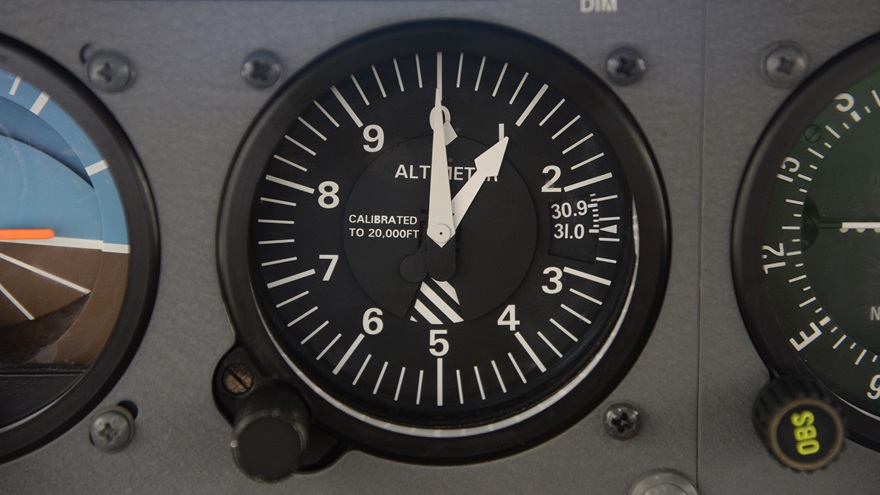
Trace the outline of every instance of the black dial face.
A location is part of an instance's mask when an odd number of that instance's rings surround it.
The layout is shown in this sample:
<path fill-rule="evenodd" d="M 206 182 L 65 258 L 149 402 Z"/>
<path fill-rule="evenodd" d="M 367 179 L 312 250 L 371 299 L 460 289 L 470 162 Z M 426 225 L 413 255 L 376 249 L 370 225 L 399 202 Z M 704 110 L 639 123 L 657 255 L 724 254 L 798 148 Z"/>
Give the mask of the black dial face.
<path fill-rule="evenodd" d="M 655 289 L 665 283 L 665 213 L 657 177 L 639 133 L 613 97 L 571 60 L 539 42 L 494 27 L 461 23 L 418 25 L 384 31 L 339 50 L 305 71 L 270 107 L 244 148 L 232 181 L 246 210 L 227 219 L 227 233 L 247 232 L 248 278 L 273 345 L 308 392 L 349 418 L 396 435 L 442 439 L 474 437 L 523 423 L 580 389 L 592 403 L 618 380 L 627 363 L 594 378 L 594 369 L 613 352 L 629 361 L 640 349 L 660 292 L 648 294 L 647 309 L 635 311 L 635 326 L 623 328 L 639 279 Z M 618 143 L 611 143 L 610 130 L 620 131 L 635 159 L 624 164 Z M 549 68 L 553 58 L 587 87 L 577 87 Z M 633 176 L 645 181 L 648 191 L 639 198 L 631 185 Z M 645 236 L 656 250 L 644 261 Z M 598 117 L 590 102 L 612 110 Z M 600 383 L 584 393 L 588 376 Z"/>
<path fill-rule="evenodd" d="M 880 441 L 880 357 L 880 269 L 875 260 L 880 248 L 880 166 L 880 145 L 876 139 L 880 128 L 880 43 L 873 41 L 854 49 L 830 64 L 788 103 L 771 126 L 753 159 L 741 192 L 734 235 L 734 264 L 741 306 L 757 343 L 776 372 L 809 372 L 845 402 L 852 435 L 876 447 Z"/>

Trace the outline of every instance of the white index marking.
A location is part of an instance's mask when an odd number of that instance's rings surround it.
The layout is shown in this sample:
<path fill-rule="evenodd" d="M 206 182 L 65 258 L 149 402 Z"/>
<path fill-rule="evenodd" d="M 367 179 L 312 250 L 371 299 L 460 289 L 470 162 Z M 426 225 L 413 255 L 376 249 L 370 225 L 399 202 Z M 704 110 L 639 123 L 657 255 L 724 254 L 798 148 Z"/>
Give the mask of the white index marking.
<path fill-rule="evenodd" d="M 804 307 L 816 301 L 816 297 L 812 297 L 808 299 L 799 304 L 799 307 L 803 308 Z"/>
<path fill-rule="evenodd" d="M 388 361 L 385 361 L 379 375 L 372 393 L 376 395 L 383 378 L 388 365 Z"/>
<path fill-rule="evenodd" d="M 366 106 L 367 106 L 371 105 L 359 83 L 353 74 L 350 76 L 358 92 L 362 98 Z"/>
<path fill-rule="evenodd" d="M 266 262 L 262 263 L 261 264 L 262 267 L 272 266 L 285 263 L 292 262 L 297 260 L 297 257 L 288 257 L 290 258 L 285 258 Z"/>
<path fill-rule="evenodd" d="M 402 78 L 396 58 L 393 58 L 393 63 L 399 86 L 401 92 L 404 92 L 404 85 L 402 79 Z"/>
<path fill-rule="evenodd" d="M 568 192 L 600 182 L 609 179 L 614 175 L 610 172 L 582 181 L 562 187 L 564 192 Z"/>
<path fill-rule="evenodd" d="M 443 359 L 438 357 L 437 360 L 437 406 L 443 406 L 444 401 L 443 382 Z"/>
<path fill-rule="evenodd" d="M 517 362 L 516 361 L 513 356 L 512 353 L 508 353 L 508 356 L 515 369 L 521 380 L 524 384 L 528 382 L 527 381 Z"/>
<path fill-rule="evenodd" d="M 352 383 L 352 385 L 356 385 L 370 360 L 372 355 L 368 354 L 366 358 L 360 368 Z"/>
<path fill-rule="evenodd" d="M 578 339 L 560 324 L 554 320 L 552 317 L 549 321 L 558 329 L 575 342 L 579 341 L 578 340 Z"/>
<path fill-rule="evenodd" d="M 544 118 L 540 121 L 539 126 L 543 126 L 547 121 L 561 106 L 564 102 L 565 100 L 563 97 L 556 105 Z"/>
<path fill-rule="evenodd" d="M 530 73 L 526 72 L 521 80 L 514 93 L 509 101 L 509 105 L 512 105 L 517 97 L 524 83 L 529 75 L 529 74 Z"/>
<path fill-rule="evenodd" d="M 481 397 L 482 400 L 485 400 L 486 398 L 480 374 L 477 366 L 474 366 L 474 370 L 477 382 Z"/>
<path fill-rule="evenodd" d="M 372 71 L 383 98 L 386 98 L 387 96 L 386 92 L 378 74 L 377 70 L 375 66 L 376 65 L 371 65 Z"/>
<path fill-rule="evenodd" d="M 318 310 L 318 306 L 314 306 L 314 307 L 307 311 L 306 312 L 290 322 L 286 326 L 290 328 Z"/>
<path fill-rule="evenodd" d="M 600 158 L 604 157 L 604 152 L 600 152 L 600 153 L 586 160 L 572 166 L 570 170 L 575 170 L 580 167 L 588 164 Z"/>
<path fill-rule="evenodd" d="M 520 127 L 525 120 L 530 114 L 538 103 L 548 88 L 548 85 L 544 84 L 540 89 L 536 95 L 531 101 L 525 110 L 521 115 L 516 122 L 516 126 Z"/>
<path fill-rule="evenodd" d="M 316 101 L 312 101 L 316 106 L 327 118 L 336 128 L 340 127 L 339 123 L 329 114 L 327 110 Z"/>
<path fill-rule="evenodd" d="M 861 118 L 860 114 L 856 111 L 855 110 L 850 113 L 850 115 L 851 117 L 854 122 L 858 122 L 862 119 Z"/>
<path fill-rule="evenodd" d="M 103 171 L 108 169 L 108 164 L 105 160 L 101 160 L 85 168 L 87 174 L 91 177 Z"/>
<path fill-rule="evenodd" d="M 562 357 L 562 353 L 549 341 L 549 339 L 540 332 L 537 332 L 537 334 L 552 351 L 560 358 Z"/>
<path fill-rule="evenodd" d="M 266 180 L 286 187 L 310 194 L 314 194 L 314 189 L 303 185 L 282 179 L 271 175 L 267 175 Z"/>
<path fill-rule="evenodd" d="M 596 203 L 617 199 L 618 195 L 614 194 L 616 195 L 613 195 L 597 198 L 593 201 Z"/>
<path fill-rule="evenodd" d="M 839 139 L 841 137 L 834 129 L 827 125 L 825 127 L 826 131 L 827 130 L 837 139 Z"/>
<path fill-rule="evenodd" d="M 456 88 L 460 88 L 461 79 L 463 64 L 463 51 L 460 55 L 458 69 L 456 83 Z"/>
<path fill-rule="evenodd" d="M 45 92 L 41 92 L 30 108 L 31 112 L 36 115 L 39 115 L 46 105 L 50 99 L 49 95 Z"/>
<path fill-rule="evenodd" d="M 296 203 L 266 197 L 262 197 L 261 196 L 260 201 L 292 207 L 296 207 Z"/>
<path fill-rule="evenodd" d="M 302 123 L 304 125 L 320 138 L 321 140 L 325 141 L 328 139 L 314 127 L 306 121 L 301 117 L 298 117 L 298 121 Z"/>
<path fill-rule="evenodd" d="M 313 156 L 316 156 L 316 152 L 315 152 L 303 144 L 288 135 L 283 136 L 289 141 L 291 142 L 308 153 Z"/>
<path fill-rule="evenodd" d="M 808 151 L 815 156 L 821 159 L 824 159 L 824 155 L 823 155 L 817 151 L 811 148 L 808 148 L 807 151 Z"/>
<path fill-rule="evenodd" d="M 363 127 L 363 122 L 359 118 L 352 108 L 339 91 L 335 86 L 331 86 L 331 91 L 356 125 L 359 128 Z"/>
<path fill-rule="evenodd" d="M 316 360 L 320 360 L 329 350 L 341 337 L 342 336 L 341 334 L 337 334 L 337 335 L 322 351 L 316 358 Z"/>
<path fill-rule="evenodd" d="M 496 84 L 492 93 L 492 97 L 496 97 L 496 95 L 507 69 L 509 63 L 505 63 L 503 66 Z"/>
<path fill-rule="evenodd" d="M 856 361 L 855 360 L 855 365 L 859 365 L 863 358 L 866 354 L 866 350 L 864 349 L 863 349 L 860 354 Z"/>
<path fill-rule="evenodd" d="M 572 125 L 578 120 L 580 119 L 580 115 L 577 115 L 570 121 L 564 126 L 555 133 L 555 134 L 550 138 L 554 140 L 558 137 L 564 132 Z"/>
<path fill-rule="evenodd" d="M 322 323 L 305 338 L 300 341 L 300 344 L 304 344 L 309 341 L 313 337 L 316 335 L 328 325 L 331 323 L 328 321 L 324 321 L 326 322 Z"/>
<path fill-rule="evenodd" d="M 584 272 L 568 267 L 564 267 L 563 272 L 571 275 L 601 284 L 606 286 L 610 286 L 611 282 L 610 280 L 600 277 Z"/>
<path fill-rule="evenodd" d="M 404 378 L 406 369 L 406 367 L 402 367 L 400 372 L 397 386 L 394 397 L 394 401 L 398 401 L 400 392 Z"/>
<path fill-rule="evenodd" d="M 479 88 L 486 60 L 486 56 L 483 56 L 482 59 L 476 80 L 476 82 L 474 90 L 475 92 L 479 90 Z"/>
<path fill-rule="evenodd" d="M 601 301 L 581 292 L 573 288 L 570 288 L 569 291 L 582 298 L 594 303 L 598 305 L 603 305 L 602 301 Z M 613 260 L 608 260 L 615 264 L 617 262 Z"/>
<path fill-rule="evenodd" d="M 18 89 L 21 82 L 21 77 L 17 76 L 14 80 L 12 85 L 9 91 L 9 95 L 14 96 L 17 92 Z"/>
<path fill-rule="evenodd" d="M 364 338 L 364 334 L 360 333 L 357 337 L 353 343 L 348 349 L 333 371 L 333 375 L 337 375 L 349 359 L 353 353 L 360 344 Z"/>
<path fill-rule="evenodd" d="M 279 161 L 285 164 L 300 170 L 304 172 L 308 172 L 308 169 L 279 155 L 273 155 L 274 158 Z"/>
<path fill-rule="evenodd" d="M 418 54 L 415 54 L 415 59 L 417 71 L 418 85 L 420 89 L 423 87 L 423 83 L 421 70 L 420 63 L 420 59 Z"/>
<path fill-rule="evenodd" d="M 276 308 L 280 308 L 307 295 L 309 294 L 309 291 L 305 291 L 292 297 L 276 305 Z"/>
<path fill-rule="evenodd" d="M 267 284 L 267 287 L 270 289 L 274 288 L 299 280 L 315 275 L 316 271 L 312 269 L 283 278 L 271 283 Z"/>
<path fill-rule="evenodd" d="M 258 241 L 258 245 L 269 245 L 290 244 L 295 243 L 295 239 L 273 239 L 275 240 L 270 240 Z"/>
<path fill-rule="evenodd" d="M 588 324 L 591 324 L 592 322 L 584 316 L 571 308 L 564 304 L 560 304 L 561 308 L 581 320 Z"/>
<path fill-rule="evenodd" d="M 325 321 L 306 337 L 301 341 L 301 344 L 305 344 L 307 342 L 325 328 L 329 323 L 329 321 Z"/>
<path fill-rule="evenodd" d="M 456 369 L 456 376 L 459 399 L 460 404 L 463 404 L 464 402 L 463 394 L 463 390 L 461 378 L 461 374 L 459 369 Z"/>
<path fill-rule="evenodd" d="M 493 359 L 491 362 L 492 366 L 494 369 L 496 376 L 501 387 L 503 393 L 507 393 L 507 390 L 503 380 L 500 374 L 500 372 L 496 363 Z"/>
<path fill-rule="evenodd" d="M 561 153 L 564 155 L 568 153 L 576 147 L 588 140 L 592 138 L 594 134 L 592 133 L 591 133 L 586 136 L 570 146 L 570 147 L 566 149 Z"/>
<path fill-rule="evenodd" d="M 417 389 L 416 400 L 416 404 L 420 406 L 421 395 L 422 391 L 422 387 L 424 375 L 424 370 L 419 370 L 419 375 Z"/>
<path fill-rule="evenodd" d="M 532 348 L 527 342 L 520 332 L 516 332 L 515 335 L 516 338 L 527 353 L 536 365 L 541 372 L 546 372 L 546 369 L 544 365 Z"/>

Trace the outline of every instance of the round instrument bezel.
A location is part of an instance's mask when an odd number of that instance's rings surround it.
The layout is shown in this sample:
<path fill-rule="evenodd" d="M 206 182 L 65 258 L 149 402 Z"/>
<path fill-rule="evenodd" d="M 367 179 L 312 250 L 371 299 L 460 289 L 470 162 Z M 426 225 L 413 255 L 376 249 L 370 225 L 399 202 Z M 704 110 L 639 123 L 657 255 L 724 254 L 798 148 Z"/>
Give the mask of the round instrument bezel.
<path fill-rule="evenodd" d="M 124 289 L 125 295 L 114 327 L 98 357 L 72 386 L 45 407 L 23 419 L 0 429 L 0 462 L 8 461 L 28 453 L 58 437 L 87 416 L 112 389 L 130 363 L 142 339 L 149 321 L 157 291 L 160 256 L 158 223 L 148 181 L 132 144 L 110 112 L 84 84 L 66 69 L 43 54 L 17 40 L 0 35 L 0 66 L 48 94 L 81 128 L 107 163 L 121 201 L 127 226 L 129 246 L 128 275 Z"/>
<path fill-rule="evenodd" d="M 619 383 L 640 354 L 652 329 L 664 295 L 668 275 L 670 236 L 668 210 L 658 169 L 646 138 L 637 123 L 610 89 L 583 64 L 552 45 L 522 33 L 493 24 L 461 20 L 419 21 L 383 28 L 341 44 L 299 71 L 272 99 L 260 113 L 240 147 L 227 179 L 218 225 L 218 266 L 225 303 L 240 342 L 264 368 L 263 372 L 295 386 L 307 400 L 315 422 L 335 432 L 359 448 L 388 457 L 410 461 L 439 464 L 470 462 L 503 456 L 533 446 L 565 430 L 598 405 Z M 514 420 L 460 435 L 444 435 L 442 431 L 408 429 L 402 425 L 382 425 L 382 421 L 369 421 L 339 407 L 341 401 L 315 390 L 292 361 L 286 361 L 268 329 L 269 321 L 254 289 L 253 258 L 248 237 L 251 205 L 261 176 L 259 164 L 264 163 L 294 117 L 321 92 L 379 55 L 383 58 L 422 51 L 459 50 L 469 46 L 479 47 L 480 52 L 503 60 L 514 59 L 575 100 L 581 108 L 587 108 L 618 157 L 633 198 L 637 221 L 638 272 L 633 277 L 622 313 L 614 324 L 617 335 L 603 359 L 592 362 L 594 368 L 578 376 L 574 385 L 542 407 L 539 403 Z"/>
<path fill-rule="evenodd" d="M 773 376 L 796 374 L 811 376 L 822 384 L 822 378 L 816 375 L 799 357 L 783 333 L 772 302 L 765 294 L 760 258 L 765 226 L 760 220 L 766 218 L 771 206 L 770 202 L 780 165 L 802 136 L 804 131 L 822 111 L 828 108 L 836 95 L 880 69 L 880 36 L 875 36 L 855 44 L 820 67 L 797 88 L 778 110 L 762 133 L 750 158 L 738 192 L 731 233 L 731 262 L 735 292 L 742 317 L 754 345 Z M 880 418 L 841 399 L 840 403 L 847 425 L 847 437 L 873 449 L 880 449 Z"/>

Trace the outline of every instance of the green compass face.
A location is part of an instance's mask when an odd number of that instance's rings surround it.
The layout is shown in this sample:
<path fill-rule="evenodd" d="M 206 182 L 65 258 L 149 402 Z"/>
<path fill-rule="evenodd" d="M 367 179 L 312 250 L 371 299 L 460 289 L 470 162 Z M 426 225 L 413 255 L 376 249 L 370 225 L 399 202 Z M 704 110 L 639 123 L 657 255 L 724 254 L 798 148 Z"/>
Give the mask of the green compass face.
<path fill-rule="evenodd" d="M 878 43 L 873 42 L 852 51 L 826 68 L 792 99 L 769 129 L 754 158 L 741 193 L 735 228 L 734 263 L 741 305 L 757 343 L 777 373 L 809 372 L 846 403 L 853 435 L 875 445 L 880 436 L 875 417 L 880 416 L 880 265 L 876 260 L 880 249 L 880 96 L 880 73 L 877 69 Z"/>

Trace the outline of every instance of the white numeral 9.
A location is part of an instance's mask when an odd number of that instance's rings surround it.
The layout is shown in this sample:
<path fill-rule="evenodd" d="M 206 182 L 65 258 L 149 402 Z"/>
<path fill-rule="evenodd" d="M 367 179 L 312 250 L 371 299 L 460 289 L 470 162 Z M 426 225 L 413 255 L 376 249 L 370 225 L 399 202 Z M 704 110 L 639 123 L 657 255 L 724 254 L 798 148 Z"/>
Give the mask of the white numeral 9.
<path fill-rule="evenodd" d="M 384 131 L 379 125 L 373 124 L 365 126 L 363 133 L 364 140 L 371 144 L 362 145 L 364 149 L 369 152 L 378 152 L 384 145 Z"/>
<path fill-rule="evenodd" d="M 872 379 L 870 385 L 872 392 L 869 392 L 866 394 L 869 399 L 876 400 L 880 397 L 880 375 L 875 375 Z"/>

